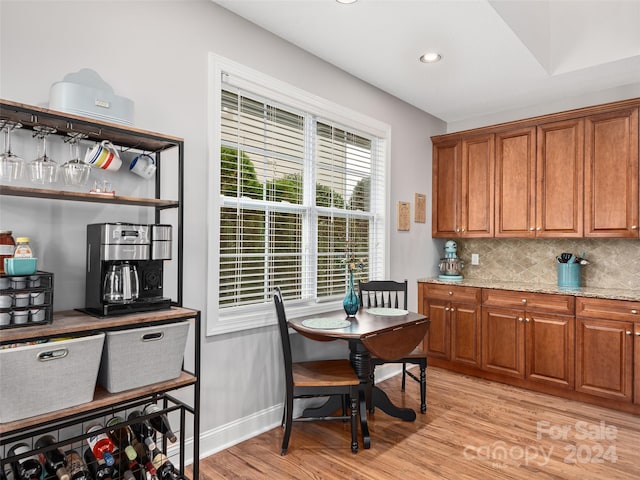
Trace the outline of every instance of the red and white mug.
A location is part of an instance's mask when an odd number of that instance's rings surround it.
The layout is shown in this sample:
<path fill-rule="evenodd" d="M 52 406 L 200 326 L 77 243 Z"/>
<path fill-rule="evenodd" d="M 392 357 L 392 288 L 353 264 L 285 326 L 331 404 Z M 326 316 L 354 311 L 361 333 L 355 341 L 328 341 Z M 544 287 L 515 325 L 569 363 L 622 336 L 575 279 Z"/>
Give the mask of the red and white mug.
<path fill-rule="evenodd" d="M 84 161 L 93 167 L 111 171 L 116 171 L 120 169 L 122 162 L 114 145 L 109 140 L 104 140 L 101 142 L 96 144 L 94 147 L 87 150 Z"/>

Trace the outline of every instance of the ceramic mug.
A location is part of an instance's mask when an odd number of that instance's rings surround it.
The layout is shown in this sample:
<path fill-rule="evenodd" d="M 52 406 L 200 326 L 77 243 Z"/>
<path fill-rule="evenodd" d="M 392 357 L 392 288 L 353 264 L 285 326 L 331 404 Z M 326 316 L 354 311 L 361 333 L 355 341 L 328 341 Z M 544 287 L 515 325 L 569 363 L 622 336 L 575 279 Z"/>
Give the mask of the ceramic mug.
<path fill-rule="evenodd" d="M 149 179 L 154 175 L 156 170 L 156 166 L 155 159 L 149 154 L 144 153 L 135 157 L 132 161 L 129 167 L 130 171 L 138 175 L 143 178 Z"/>
<path fill-rule="evenodd" d="M 109 140 L 103 140 L 102 142 L 98 143 L 92 148 L 88 149 L 85 156 L 84 162 L 94 167 L 112 171 L 116 171 L 120 169 L 122 162 L 114 145 Z"/>

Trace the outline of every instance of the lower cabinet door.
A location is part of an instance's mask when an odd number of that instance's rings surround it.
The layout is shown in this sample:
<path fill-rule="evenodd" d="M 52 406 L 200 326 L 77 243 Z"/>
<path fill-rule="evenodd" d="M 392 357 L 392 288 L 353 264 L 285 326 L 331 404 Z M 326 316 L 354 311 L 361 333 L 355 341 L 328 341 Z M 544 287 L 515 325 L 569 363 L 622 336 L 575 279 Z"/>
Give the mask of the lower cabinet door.
<path fill-rule="evenodd" d="M 528 380 L 546 383 L 561 387 L 573 389 L 575 381 L 574 370 L 574 326 L 575 320 L 573 316 L 534 314 L 527 313 L 525 318 L 526 342 L 526 376 Z"/>
<path fill-rule="evenodd" d="M 480 368 L 481 364 L 481 325 L 480 306 L 476 305 L 456 304 L 452 304 L 450 312 L 451 326 L 451 360 L 454 362 Z"/>
<path fill-rule="evenodd" d="M 450 347 L 449 302 L 437 300 L 425 300 L 426 305 L 424 310 L 430 320 L 429 329 L 426 338 L 426 350 L 429 357 L 450 360 Z"/>
<path fill-rule="evenodd" d="M 520 378 L 524 378 L 525 353 L 524 330 L 524 311 L 486 308 L 482 312 L 482 366 L 484 370 Z"/>
<path fill-rule="evenodd" d="M 577 317 L 576 334 L 576 390 L 582 392 L 603 397 L 626 401 L 632 401 L 632 338 L 633 323 L 629 322 L 599 319 L 589 319 Z"/>

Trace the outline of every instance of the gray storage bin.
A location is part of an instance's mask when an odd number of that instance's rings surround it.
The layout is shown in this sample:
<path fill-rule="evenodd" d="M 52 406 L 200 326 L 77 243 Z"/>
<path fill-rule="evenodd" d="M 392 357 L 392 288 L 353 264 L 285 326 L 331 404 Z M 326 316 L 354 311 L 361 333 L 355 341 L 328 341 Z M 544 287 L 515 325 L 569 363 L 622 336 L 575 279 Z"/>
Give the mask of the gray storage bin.
<path fill-rule="evenodd" d="M 0 390 L 0 423 L 9 422 L 75 406 L 93 400 L 98 371 L 105 334 L 104 333 L 54 342 L 0 349 L 0 376 L 2 383 Z"/>
<path fill-rule="evenodd" d="M 180 376 L 189 326 L 188 320 L 164 325 L 107 332 L 97 382 L 110 392 L 114 393 L 173 379 Z"/>

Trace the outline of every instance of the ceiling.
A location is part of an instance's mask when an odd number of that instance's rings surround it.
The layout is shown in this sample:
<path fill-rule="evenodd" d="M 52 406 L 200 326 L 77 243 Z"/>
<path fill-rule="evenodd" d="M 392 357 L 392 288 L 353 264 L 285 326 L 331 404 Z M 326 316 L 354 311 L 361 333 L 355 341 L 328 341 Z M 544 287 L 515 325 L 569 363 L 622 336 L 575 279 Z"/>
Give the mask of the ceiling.
<path fill-rule="evenodd" d="M 361 0 L 345 6 L 334 0 L 213 0 L 218 4 L 351 74 L 447 122 L 456 122 L 500 112 L 559 101 L 563 99 L 640 83 L 640 0 Z M 437 50 L 443 59 L 435 64 L 422 64 L 418 57 L 427 50 Z"/>

